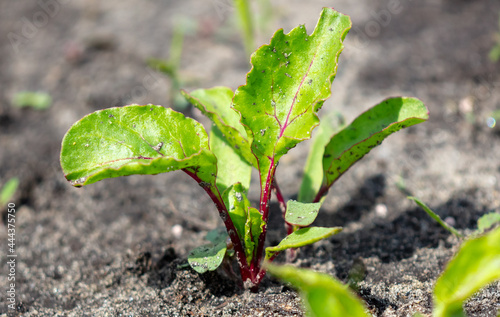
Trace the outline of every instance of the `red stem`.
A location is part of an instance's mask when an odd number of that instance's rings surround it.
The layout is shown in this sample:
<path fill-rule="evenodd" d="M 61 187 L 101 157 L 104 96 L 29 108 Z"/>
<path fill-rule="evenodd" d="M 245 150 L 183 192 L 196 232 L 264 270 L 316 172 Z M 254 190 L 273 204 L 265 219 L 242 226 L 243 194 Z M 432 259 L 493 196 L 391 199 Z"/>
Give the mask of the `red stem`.
<path fill-rule="evenodd" d="M 280 206 L 282 213 L 283 220 L 285 220 L 285 227 L 287 230 L 287 235 L 293 233 L 293 227 L 290 223 L 286 222 L 285 218 L 287 209 L 285 200 L 283 195 L 279 187 L 275 177 L 274 176 L 272 184 L 272 188 L 274 189 L 275 194 Z"/>
<path fill-rule="evenodd" d="M 322 198 L 324 196 L 327 194 L 331 186 L 327 186 L 323 185 L 320 189 L 318 193 L 315 198 L 314 197 L 313 203 L 315 203 L 319 202 Z"/>
<path fill-rule="evenodd" d="M 255 280 L 255 276 L 248 266 L 244 249 L 242 242 L 241 242 L 236 229 L 224 204 L 220 194 L 216 186 L 217 194 L 212 190 L 213 186 L 201 186 L 207 193 L 210 197 L 216 206 L 219 212 L 219 214 L 225 225 L 229 236 L 233 245 L 237 258 L 239 265 L 241 275 L 243 281 L 250 280 L 253 282 Z M 203 181 L 194 173 L 186 169 L 182 170 L 191 177 L 197 182 L 202 185 Z"/>
<path fill-rule="evenodd" d="M 269 216 L 269 203 L 271 196 L 271 187 L 274 176 L 276 166 L 274 164 L 274 159 L 272 159 L 267 175 L 265 186 L 261 187 L 260 210 L 261 215 L 262 213 L 262 219 L 264 223 L 261 234 L 260 234 L 255 255 L 252 262 L 251 268 L 252 274 L 255 278 L 254 284 L 258 286 L 263 276 L 259 278 L 261 274 L 262 269 L 261 268 L 262 260 L 267 230 L 267 224 Z"/>

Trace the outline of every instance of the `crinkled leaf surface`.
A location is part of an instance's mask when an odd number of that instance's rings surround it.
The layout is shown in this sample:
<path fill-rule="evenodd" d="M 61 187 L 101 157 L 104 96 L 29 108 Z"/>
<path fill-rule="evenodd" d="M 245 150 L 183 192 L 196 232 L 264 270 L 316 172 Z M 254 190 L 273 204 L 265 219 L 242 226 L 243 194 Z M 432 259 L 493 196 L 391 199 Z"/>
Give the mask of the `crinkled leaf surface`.
<path fill-rule="evenodd" d="M 442 226 L 442 227 L 458 237 L 463 237 L 463 235 L 458 232 L 455 228 L 449 225 L 441 219 L 441 217 L 435 213 L 426 205 L 416 197 L 409 197 L 407 198 L 415 202 L 433 219 Z"/>
<path fill-rule="evenodd" d="M 233 101 L 233 106 L 241 115 L 241 122 L 244 126 L 251 144 L 251 148 L 257 159 L 261 176 L 261 183 L 269 183 L 268 172 L 274 169 L 280 157 L 300 142 L 310 138 L 311 131 L 319 122 L 316 113 L 330 93 L 331 84 L 336 73 L 338 58 L 343 46 L 342 42 L 351 25 L 349 17 L 345 16 L 330 8 L 325 8 L 312 35 L 308 35 L 303 25 L 294 29 L 285 35 L 282 29 L 275 33 L 269 45 L 262 46 L 251 56 L 252 69 L 247 75 L 247 83 L 237 89 Z"/>
<path fill-rule="evenodd" d="M 251 177 L 252 166 L 238 154 L 223 136 L 222 133 L 217 126 L 212 126 L 209 139 L 210 149 L 217 158 L 217 186 L 220 192 L 224 192 L 229 186 L 238 182 L 241 184 L 246 191 L 249 189 Z"/>
<path fill-rule="evenodd" d="M 324 151 L 332 136 L 344 126 L 343 117 L 337 112 L 331 112 L 323 117 L 322 116 L 320 125 L 313 135 L 312 141 L 304 169 L 304 173 L 300 189 L 298 195 L 298 201 L 303 202 L 312 202 L 319 191 L 323 182 L 324 173 L 323 172 L 322 163 Z"/>
<path fill-rule="evenodd" d="M 281 252 L 287 249 L 300 247 L 314 243 L 321 240 L 329 237 L 340 232 L 343 228 L 339 227 L 327 228 L 325 227 L 309 227 L 305 228 L 302 228 L 292 233 L 283 239 L 277 246 L 271 247 L 266 248 L 266 258 L 268 259 L 272 257 L 275 253 Z"/>
<path fill-rule="evenodd" d="M 500 224 L 500 213 L 496 212 L 492 212 L 481 216 L 477 223 L 478 231 L 480 233 L 482 233 L 492 227 L 498 224 Z"/>
<path fill-rule="evenodd" d="M 436 283 L 434 293 L 434 312 L 433 316 L 437 317 L 460 316 L 465 316 L 462 307 L 463 302 L 479 290 L 496 280 L 500 278 L 500 228 L 498 228 L 479 238 L 470 240 L 465 242 L 455 257 L 451 260 L 443 274 L 439 278 Z"/>
<path fill-rule="evenodd" d="M 313 223 L 317 216 L 322 203 L 304 203 L 290 199 L 287 201 L 287 205 L 285 217 L 286 222 L 290 224 L 303 227 L 308 226 Z"/>
<path fill-rule="evenodd" d="M 327 274 L 319 273 L 309 270 L 296 268 L 290 265 L 280 266 L 267 264 L 266 268 L 269 273 L 281 279 L 290 283 L 299 290 L 306 309 L 306 315 L 312 317 L 337 317 L 341 316 L 358 317 L 370 317 L 361 301 L 351 292 L 349 288 Z"/>
<path fill-rule="evenodd" d="M 66 177 L 74 186 L 84 186 L 108 178 L 138 174 L 156 174 L 181 169 L 187 170 L 196 176 L 201 186 L 214 188 L 216 176 L 216 158 L 208 149 L 208 137 L 202 125 L 194 120 L 186 117 L 182 114 L 161 106 L 149 105 L 142 106 L 136 105 L 100 110 L 88 115 L 73 125 L 63 139 L 61 154 L 61 164 Z"/>
<path fill-rule="evenodd" d="M 199 273 L 204 273 L 208 271 L 214 271 L 219 267 L 223 260 L 227 250 L 227 246 L 226 241 L 228 236 L 224 229 L 215 229 L 207 234 L 206 240 L 208 240 L 212 243 L 205 245 L 201 246 L 194 249 L 189 253 L 188 258 L 188 262 L 195 271 Z"/>
<path fill-rule="evenodd" d="M 250 149 L 250 144 L 247 138 L 247 134 L 243 126 L 240 122 L 240 116 L 235 110 L 231 108 L 233 96 L 233 92 L 230 88 L 224 87 L 216 87 L 209 89 L 199 89 L 189 93 L 183 90 L 180 92 L 188 101 L 196 107 L 216 125 L 231 146 L 249 163 L 257 167 L 255 158 Z"/>
<path fill-rule="evenodd" d="M 404 97 L 398 97 L 385 100 L 357 117 L 352 123 L 334 135 L 326 147 L 324 152 L 323 161 L 323 167 L 325 176 L 323 183 L 325 187 L 329 187 L 351 166 L 365 155 L 373 148 L 380 144 L 389 135 L 401 129 L 426 121 L 428 118 L 428 110 L 420 100 L 414 98 Z"/>

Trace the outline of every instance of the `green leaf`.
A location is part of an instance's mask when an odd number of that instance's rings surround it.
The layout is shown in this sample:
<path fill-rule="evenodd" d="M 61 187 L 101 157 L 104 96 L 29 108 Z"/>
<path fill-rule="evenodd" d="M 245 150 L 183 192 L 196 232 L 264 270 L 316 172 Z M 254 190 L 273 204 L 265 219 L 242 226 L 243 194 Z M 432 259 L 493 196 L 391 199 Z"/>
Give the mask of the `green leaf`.
<path fill-rule="evenodd" d="M 287 205 L 285 217 L 286 222 L 293 225 L 303 227 L 308 226 L 313 223 L 317 216 L 322 203 L 303 203 L 296 201 L 292 200 L 288 200 Z"/>
<path fill-rule="evenodd" d="M 183 90 L 180 92 L 188 101 L 196 107 L 218 127 L 228 142 L 246 161 L 257 167 L 255 158 L 250 149 L 250 144 L 247 138 L 247 134 L 240 122 L 240 117 L 236 111 L 231 108 L 233 94 L 232 90 L 226 87 L 215 87 L 210 89 L 199 89 L 189 93 Z"/>
<path fill-rule="evenodd" d="M 324 177 L 322 165 L 323 156 L 325 148 L 333 135 L 344 126 L 343 117 L 337 112 L 332 112 L 322 117 L 320 126 L 313 135 L 312 142 L 304 170 L 304 175 L 298 195 L 298 201 L 305 202 L 312 202 L 319 191 L 323 182 L 323 177 Z"/>
<path fill-rule="evenodd" d="M 363 304 L 350 290 L 347 286 L 343 285 L 338 281 L 329 275 L 304 269 L 299 269 L 289 265 L 281 266 L 266 264 L 267 271 L 273 275 L 281 279 L 290 283 L 298 289 L 306 309 L 306 315 L 310 317 L 337 317 L 341 316 L 358 317 L 368 317 L 370 316 Z"/>
<path fill-rule="evenodd" d="M 455 228 L 449 225 L 445 222 L 435 213 L 427 206 L 417 198 L 415 197 L 406 197 L 409 199 L 416 202 L 430 217 L 440 224 L 443 228 L 447 230 L 453 234 L 458 237 L 463 237 L 463 235 L 458 232 Z"/>
<path fill-rule="evenodd" d="M 247 75 L 247 83 L 238 88 L 233 99 L 234 107 L 241 115 L 241 122 L 245 127 L 252 150 L 257 159 L 262 185 L 270 183 L 268 174 L 272 174 L 280 157 L 286 153 L 298 143 L 310 138 L 311 131 L 319 122 L 316 113 L 331 93 L 330 88 L 336 73 L 339 54 L 343 48 L 342 42 L 351 25 L 350 19 L 330 8 L 325 8 L 312 35 L 308 35 L 303 24 L 285 35 L 282 29 L 275 33 L 269 45 L 262 46 L 251 56 L 252 69 Z"/>
<path fill-rule="evenodd" d="M 500 228 L 498 228 L 479 238 L 470 240 L 465 242 L 456 256 L 449 263 L 446 269 L 436 282 L 434 293 L 434 317 L 465 316 L 463 312 L 462 305 L 464 301 L 482 288 L 500 278 Z"/>
<path fill-rule="evenodd" d="M 66 177 L 74 186 L 84 186 L 108 178 L 138 174 L 157 174 L 182 169 L 190 174 L 206 189 L 216 190 L 215 185 L 216 171 L 216 158 L 208 149 L 208 137 L 202 125 L 194 120 L 172 110 L 164 107 L 152 105 L 132 105 L 123 107 L 101 110 L 88 115 L 73 125 L 63 139 L 61 154 L 61 164 Z"/>
<path fill-rule="evenodd" d="M 271 247 L 266 248 L 266 260 L 272 257 L 276 254 L 290 248 L 296 248 L 308 245 L 329 237 L 340 232 L 343 228 L 339 227 L 327 228 L 325 227 L 309 227 L 305 228 L 302 228 L 292 233 L 283 239 L 277 246 Z"/>
<path fill-rule="evenodd" d="M 248 210 L 251 205 L 249 201 L 246 196 L 246 190 L 241 183 L 236 183 L 225 190 L 223 194 L 223 199 L 232 221 L 237 231 L 238 235 L 242 241 L 245 239 L 245 228 L 248 216 Z"/>
<path fill-rule="evenodd" d="M 249 263 L 255 255 L 256 247 L 264 224 L 260 212 L 256 209 L 251 207 L 250 202 L 246 196 L 246 191 L 240 183 L 236 183 L 225 191 L 223 195 L 225 203 L 232 221 L 237 231 L 241 241 L 243 241 L 245 246 L 245 254 Z"/>
<path fill-rule="evenodd" d="M 248 255 L 249 263 L 252 258 L 256 256 L 255 252 L 257 251 L 257 247 L 259 240 L 259 238 L 263 230 L 264 224 L 265 224 L 260 213 L 257 209 L 252 207 L 248 209 L 248 216 L 247 221 L 245 225 L 245 245 L 246 251 Z"/>
<path fill-rule="evenodd" d="M 7 204 L 9 201 L 14 195 L 17 189 L 19 184 L 19 179 L 16 177 L 12 177 L 14 178 L 9 179 L 4 185 L 0 193 L 0 207 Z"/>
<path fill-rule="evenodd" d="M 478 233 L 482 233 L 492 227 L 498 224 L 500 224 L 500 213 L 495 212 L 491 212 L 480 217 L 480 218 L 477 223 L 478 229 Z"/>
<path fill-rule="evenodd" d="M 426 121 L 428 118 L 428 110 L 420 100 L 414 98 L 404 97 L 398 97 L 385 100 L 357 117 L 352 123 L 333 136 L 328 145 L 326 146 L 323 159 L 323 168 L 325 175 L 323 187 L 328 188 L 351 166 L 359 160 L 373 148 L 380 144 L 387 137 L 391 134 L 401 129 Z"/>
<path fill-rule="evenodd" d="M 224 229 L 216 229 L 209 232 L 205 238 L 212 243 L 192 249 L 188 256 L 188 263 L 195 271 L 201 274 L 210 271 L 214 271 L 219 267 L 223 260 L 227 250 L 227 246 L 226 241 L 228 236 Z"/>
<path fill-rule="evenodd" d="M 50 95 L 46 93 L 40 92 L 23 91 L 16 94 L 12 101 L 14 106 L 19 107 L 32 107 L 38 110 L 48 109 L 52 103 L 52 99 Z"/>
<path fill-rule="evenodd" d="M 238 154 L 222 135 L 222 133 L 217 126 L 212 126 L 209 142 L 211 151 L 217 158 L 217 186 L 222 193 L 230 186 L 238 182 L 241 183 L 245 191 L 248 191 L 250 185 L 252 166 Z"/>

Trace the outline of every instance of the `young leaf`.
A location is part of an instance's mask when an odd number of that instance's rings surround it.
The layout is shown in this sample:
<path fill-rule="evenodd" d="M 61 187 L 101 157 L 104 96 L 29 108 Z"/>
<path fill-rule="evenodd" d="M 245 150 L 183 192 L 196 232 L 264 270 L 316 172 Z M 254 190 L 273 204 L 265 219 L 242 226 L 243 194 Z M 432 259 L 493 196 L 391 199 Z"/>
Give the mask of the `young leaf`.
<path fill-rule="evenodd" d="M 226 241 L 228 237 L 226 232 L 223 230 L 215 229 L 208 233 L 206 239 L 212 242 L 211 243 L 203 246 L 198 247 L 192 250 L 188 256 L 188 263 L 196 272 L 200 273 L 204 273 L 208 271 L 214 271 L 219 267 L 223 260 L 227 250 L 227 246 Z"/>
<path fill-rule="evenodd" d="M 245 225 L 245 245 L 246 251 L 249 255 L 249 260 L 250 260 L 257 254 L 255 254 L 259 240 L 259 238 L 262 232 L 264 224 L 265 224 L 259 211 L 255 208 L 248 208 L 248 214 L 247 221 Z"/>
<path fill-rule="evenodd" d="M 416 202 L 430 217 L 440 224 L 443 228 L 447 230 L 453 234 L 458 237 L 463 237 L 463 235 L 459 233 L 456 229 L 449 225 L 445 222 L 435 213 L 427 206 L 417 198 L 415 197 L 407 197 L 407 198 Z"/>
<path fill-rule="evenodd" d="M 251 205 L 249 201 L 246 196 L 246 190 L 241 183 L 237 183 L 227 188 L 223 194 L 223 199 L 233 223 L 241 240 L 243 241 L 245 237 L 245 226 L 247 221 L 248 215 L 248 210 Z"/>
<path fill-rule="evenodd" d="M 217 186 L 222 193 L 230 186 L 235 183 L 240 182 L 245 190 L 246 191 L 249 189 L 251 177 L 252 166 L 238 154 L 222 135 L 222 133 L 216 125 L 211 128 L 209 142 L 211 151 L 217 158 Z"/>
<path fill-rule="evenodd" d="M 240 183 L 236 183 L 225 191 L 223 195 L 225 203 L 232 221 L 237 231 L 241 241 L 244 241 L 245 249 L 245 253 L 248 261 L 250 262 L 254 256 L 255 248 L 262 230 L 263 223 L 261 215 L 257 209 L 251 208 L 250 203 L 245 194 L 246 191 Z"/>
<path fill-rule="evenodd" d="M 482 233 L 492 227 L 498 224 L 500 224 L 500 213 L 495 212 L 491 212 L 480 217 L 480 218 L 477 223 L 478 231 L 478 233 Z"/>
<path fill-rule="evenodd" d="M 196 107 L 216 125 L 231 146 L 248 162 L 257 167 L 255 158 L 250 149 L 250 144 L 247 138 L 247 134 L 240 122 L 240 117 L 236 111 L 231 108 L 233 96 L 233 92 L 228 87 L 216 87 L 209 89 L 199 89 L 189 93 L 183 90 L 180 92 L 188 101 Z"/>
<path fill-rule="evenodd" d="M 367 312 L 362 302 L 351 292 L 349 288 L 327 274 L 319 273 L 309 270 L 299 269 L 289 265 L 279 266 L 268 263 L 266 266 L 267 271 L 273 275 L 281 279 L 290 283 L 298 289 L 306 308 L 306 315 L 310 317 L 337 317 L 341 316 L 358 317 L 366 317 L 370 316 Z"/>
<path fill-rule="evenodd" d="M 215 189 L 216 165 L 216 158 L 208 149 L 208 137 L 202 125 L 192 119 L 186 117 L 182 114 L 161 106 L 149 105 L 141 106 L 135 105 L 118 108 L 112 108 L 98 111 L 88 115 L 73 125 L 63 139 L 61 154 L 61 164 L 66 177 L 74 186 L 84 186 L 108 178 L 138 174 L 155 174 L 183 169 L 196 179 L 205 188 Z"/>
<path fill-rule="evenodd" d="M 388 99 L 370 109 L 359 116 L 349 125 L 333 136 L 325 149 L 323 160 L 324 177 L 322 190 L 320 196 L 325 193 L 330 186 L 351 166 L 391 134 L 401 129 L 426 121 L 428 118 L 428 110 L 420 100 L 414 98 L 402 97 Z"/>
<path fill-rule="evenodd" d="M 296 231 L 284 238 L 277 246 L 271 247 L 266 248 L 266 259 L 270 259 L 278 253 L 291 248 L 296 248 L 308 245 L 329 237 L 340 232 L 343 228 L 339 227 L 328 228 L 322 227 L 306 227 L 308 228 L 303 228 Z"/>
<path fill-rule="evenodd" d="M 434 317 L 465 316 L 462 307 L 463 302 L 483 287 L 500 278 L 500 228 L 498 228 L 479 238 L 467 241 L 463 244 L 455 258 L 451 260 L 443 274 L 439 278 L 436 283 L 434 293 Z"/>
<path fill-rule="evenodd" d="M 287 205 L 285 217 L 286 222 L 292 225 L 304 227 L 308 226 L 313 223 L 317 216 L 322 203 L 303 203 L 296 201 L 292 200 L 288 200 Z"/>
<path fill-rule="evenodd" d="M 343 127 L 343 117 L 337 112 L 331 112 L 321 118 L 321 123 L 316 131 L 313 135 L 312 142 L 304 169 L 304 175 L 298 195 L 298 201 L 303 202 L 313 202 L 315 196 L 319 191 L 323 182 L 323 174 L 322 163 L 324 150 L 331 138 L 337 131 Z"/>
<path fill-rule="evenodd" d="M 280 157 L 286 153 L 298 143 L 309 138 L 312 130 L 319 122 L 316 113 L 330 94 L 330 87 L 337 69 L 338 58 L 343 46 L 342 42 L 351 25 L 350 19 L 330 8 L 324 8 L 313 34 L 309 36 L 303 26 L 298 27 L 285 35 L 281 29 L 275 33 L 269 45 L 262 46 L 251 57 L 252 68 L 247 77 L 247 83 L 238 88 L 233 99 L 234 107 L 241 115 L 241 122 L 245 127 L 253 152 L 257 159 L 263 188 L 271 182 L 273 172 Z M 264 191 L 268 192 L 268 187 Z"/>

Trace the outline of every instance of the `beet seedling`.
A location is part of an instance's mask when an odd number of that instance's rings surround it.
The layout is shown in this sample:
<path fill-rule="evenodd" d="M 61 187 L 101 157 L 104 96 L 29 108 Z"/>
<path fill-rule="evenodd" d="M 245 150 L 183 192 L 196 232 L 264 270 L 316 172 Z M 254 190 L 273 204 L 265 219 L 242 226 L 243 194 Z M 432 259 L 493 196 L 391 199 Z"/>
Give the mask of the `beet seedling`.
<path fill-rule="evenodd" d="M 351 26 L 350 18 L 330 8 L 324 8 L 312 36 L 307 34 L 303 25 L 286 34 L 278 29 L 270 43 L 259 48 L 251 57 L 252 69 L 247 75 L 247 83 L 234 92 L 226 86 L 181 93 L 214 123 L 209 137 L 201 124 L 170 109 L 154 105 L 134 105 L 97 111 L 85 117 L 73 125 L 64 137 L 61 154 L 61 164 L 66 177 L 74 186 L 80 187 L 108 178 L 137 174 L 157 174 L 180 169 L 194 179 L 212 199 L 226 228 L 226 233 L 211 233 L 207 238 L 210 244 L 195 249 L 188 257 L 190 265 L 199 273 L 217 269 L 225 257 L 235 256 L 244 283 L 255 291 L 265 274 L 262 264 L 264 259 L 271 261 L 282 251 L 310 244 L 338 233 L 342 228 L 309 227 L 316 217 L 322 199 L 335 181 L 352 165 L 390 134 L 401 129 L 428 120 L 428 110 L 418 99 L 401 97 L 384 100 L 329 138 L 321 150 L 309 160 L 321 165 L 322 169 L 309 169 L 304 176 L 308 181 L 301 189 L 301 202 L 286 202 L 279 189 L 275 174 L 280 158 L 300 142 L 310 139 L 312 131 L 319 123 L 317 112 L 329 96 L 344 38 Z M 274 190 L 280 203 L 289 234 L 276 246 L 265 248 L 270 199 Z M 252 207 L 247 197 L 252 167 L 258 169 L 261 192 L 257 208 Z"/>

